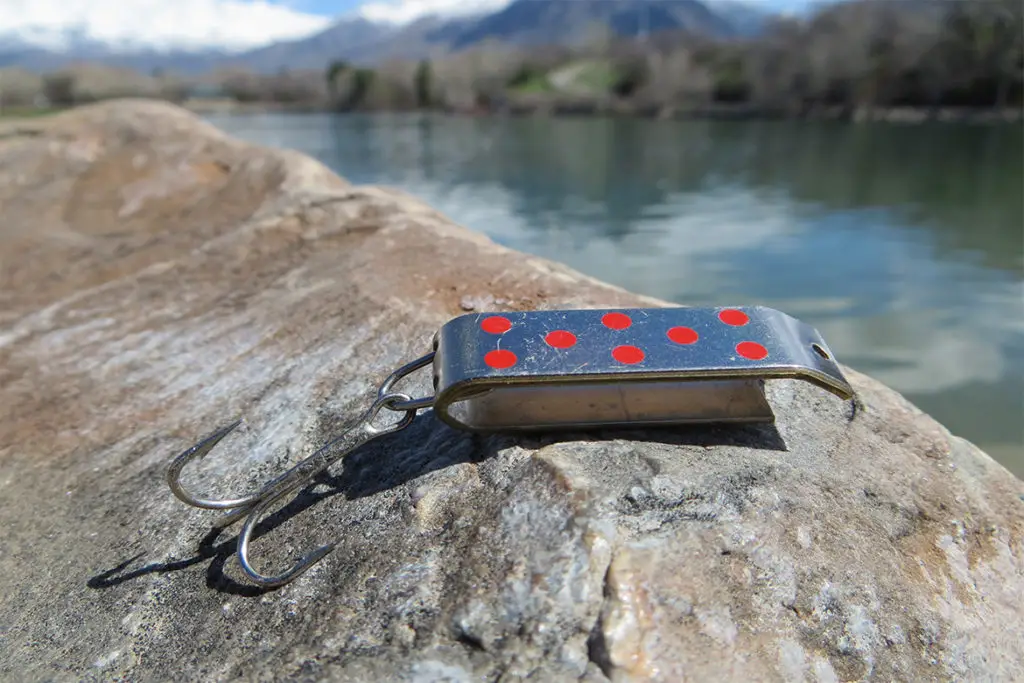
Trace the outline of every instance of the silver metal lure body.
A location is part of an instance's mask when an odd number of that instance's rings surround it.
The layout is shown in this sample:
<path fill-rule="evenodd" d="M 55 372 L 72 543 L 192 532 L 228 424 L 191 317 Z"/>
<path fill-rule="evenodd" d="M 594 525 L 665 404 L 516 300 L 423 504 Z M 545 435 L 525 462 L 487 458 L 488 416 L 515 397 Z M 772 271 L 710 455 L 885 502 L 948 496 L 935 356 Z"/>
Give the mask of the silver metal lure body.
<path fill-rule="evenodd" d="M 183 467 L 206 453 L 240 423 L 230 424 L 178 456 L 166 471 L 172 492 L 183 502 L 200 508 L 229 510 L 220 526 L 247 517 L 238 539 L 238 559 L 244 571 L 255 583 L 272 588 L 291 581 L 334 548 L 327 545 L 308 554 L 289 570 L 273 577 L 258 573 L 248 561 L 248 543 L 257 522 L 273 505 L 369 439 L 407 427 L 420 409 L 433 408 L 438 418 L 454 428 L 485 432 L 774 421 L 774 415 L 763 391 L 764 380 L 782 378 L 804 379 L 846 400 L 854 393 L 819 332 L 791 316 L 763 306 L 730 308 L 665 308 L 529 311 L 463 315 L 449 321 L 435 334 L 433 351 L 393 372 L 381 385 L 376 399 L 358 424 L 256 492 L 242 498 L 219 500 L 196 498 L 180 482 Z M 434 396 L 416 399 L 392 389 L 403 377 L 432 365 Z M 402 415 L 397 422 L 379 428 L 372 423 L 385 407 Z"/>

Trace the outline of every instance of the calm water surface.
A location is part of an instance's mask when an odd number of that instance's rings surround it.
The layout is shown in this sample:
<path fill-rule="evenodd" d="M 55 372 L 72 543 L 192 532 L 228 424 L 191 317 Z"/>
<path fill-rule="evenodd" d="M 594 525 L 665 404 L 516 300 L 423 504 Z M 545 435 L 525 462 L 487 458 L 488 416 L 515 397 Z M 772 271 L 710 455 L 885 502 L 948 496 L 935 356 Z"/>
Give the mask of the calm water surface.
<path fill-rule="evenodd" d="M 801 317 L 819 329 L 841 361 L 892 386 L 959 435 L 971 440 L 1024 477 L 1024 141 L 1019 128 L 764 123 L 460 119 L 428 116 L 216 115 L 207 119 L 234 135 L 267 145 L 295 148 L 319 159 L 352 182 L 394 185 L 426 201 L 462 224 L 514 248 L 563 262 L 581 271 L 630 289 L 687 305 L 765 304 Z"/>

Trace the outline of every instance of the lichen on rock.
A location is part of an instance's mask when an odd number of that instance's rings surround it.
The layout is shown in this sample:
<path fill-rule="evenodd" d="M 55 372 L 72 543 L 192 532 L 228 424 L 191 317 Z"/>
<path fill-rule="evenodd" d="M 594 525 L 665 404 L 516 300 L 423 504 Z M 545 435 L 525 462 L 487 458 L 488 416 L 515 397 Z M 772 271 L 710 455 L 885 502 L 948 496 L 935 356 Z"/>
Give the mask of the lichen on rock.
<path fill-rule="evenodd" d="M 0 519 L 3 525 L 0 674 L 6 680 L 492 680 L 683 681 L 1019 680 L 1024 677 L 1024 487 L 1007 470 L 876 381 L 846 368 L 858 397 L 854 406 L 805 383 L 783 380 L 767 384 L 777 423 L 771 426 L 534 435 L 473 435 L 448 428 L 426 411 L 406 430 L 361 449 L 298 496 L 254 542 L 253 561 L 272 572 L 320 542 L 337 540 L 337 550 L 290 585 L 264 593 L 244 581 L 233 557 L 233 531 L 210 532 L 216 514 L 182 506 L 167 490 L 163 472 L 172 457 L 215 428 L 242 416 L 246 424 L 188 473 L 188 483 L 221 494 L 250 489 L 317 448 L 361 411 L 384 375 L 427 349 L 437 326 L 465 310 L 660 305 L 555 264 L 504 249 L 396 190 L 351 185 L 306 156 L 242 144 L 178 108 L 153 102 L 121 101 L 77 109 L 0 136 L 0 298 Z M 409 391 L 429 392 L 429 378 L 417 377 Z"/>

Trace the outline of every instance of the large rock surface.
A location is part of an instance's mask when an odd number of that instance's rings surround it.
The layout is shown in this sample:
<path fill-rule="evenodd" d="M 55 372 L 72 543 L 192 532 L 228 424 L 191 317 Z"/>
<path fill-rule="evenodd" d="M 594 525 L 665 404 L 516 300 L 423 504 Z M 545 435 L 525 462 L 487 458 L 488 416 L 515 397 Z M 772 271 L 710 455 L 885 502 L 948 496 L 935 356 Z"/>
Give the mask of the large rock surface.
<path fill-rule="evenodd" d="M 238 416 L 247 422 L 187 475 L 191 487 L 223 494 L 249 489 L 313 450 L 351 421 L 389 370 L 427 350 L 437 327 L 469 305 L 494 309 L 631 305 L 646 301 L 548 262 L 507 251 L 397 191 L 350 185 L 307 157 L 245 145 L 164 104 L 120 101 L 0 130 L 0 573 L 0 675 L 6 680 L 493 680 L 680 681 L 1023 680 L 1024 676 L 1024 485 L 1008 471 L 874 380 L 849 370 L 859 397 L 855 406 L 799 381 L 768 384 L 778 421 L 774 428 L 715 428 L 537 437 L 475 436 L 447 428 L 426 411 L 404 432 L 357 452 L 299 498 L 253 546 L 254 562 L 268 571 L 282 569 L 306 549 L 337 538 L 338 550 L 290 585 L 265 593 L 245 582 L 232 553 L 236 527 L 211 535 L 213 513 L 184 506 L 167 490 L 163 470 L 179 451 Z M 418 396 L 430 388 L 425 372 L 409 385 Z"/>

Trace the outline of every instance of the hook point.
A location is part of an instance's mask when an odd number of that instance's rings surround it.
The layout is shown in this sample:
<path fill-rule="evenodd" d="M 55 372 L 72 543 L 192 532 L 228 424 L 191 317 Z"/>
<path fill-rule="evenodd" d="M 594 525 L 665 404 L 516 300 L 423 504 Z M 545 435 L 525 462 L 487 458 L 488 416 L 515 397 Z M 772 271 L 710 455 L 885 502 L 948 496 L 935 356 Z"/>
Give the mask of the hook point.
<path fill-rule="evenodd" d="M 303 562 L 311 566 L 313 564 L 317 562 L 330 553 L 335 549 L 337 543 L 329 543 L 309 553 L 303 558 Z"/>
<path fill-rule="evenodd" d="M 181 476 L 183 468 L 190 462 L 203 459 L 221 440 L 235 429 L 242 423 L 244 419 L 240 418 L 232 423 L 220 429 L 177 456 L 166 469 L 166 480 L 174 495 L 182 501 L 195 507 L 211 509 L 246 509 L 259 499 L 258 495 L 254 495 L 243 498 L 220 500 L 210 500 L 198 498 L 187 491 L 181 483 Z"/>

